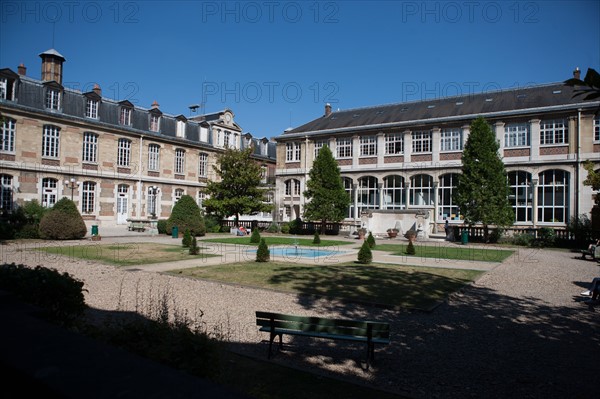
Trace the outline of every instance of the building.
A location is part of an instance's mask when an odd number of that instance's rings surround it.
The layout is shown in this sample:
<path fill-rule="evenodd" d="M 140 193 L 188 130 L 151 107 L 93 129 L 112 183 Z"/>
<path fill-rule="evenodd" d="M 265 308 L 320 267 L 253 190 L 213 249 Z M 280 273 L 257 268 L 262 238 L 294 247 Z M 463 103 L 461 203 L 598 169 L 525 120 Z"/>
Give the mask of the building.
<path fill-rule="evenodd" d="M 242 148 L 254 147 L 253 158 L 262 164 L 265 171 L 265 184 L 275 169 L 275 143 L 244 133 L 234 119 L 234 113 L 228 109 L 209 114 L 190 117 L 162 113 L 156 100 L 149 108 L 138 107 L 127 100 L 118 101 L 103 97 L 101 88 L 97 85 L 87 93 L 63 87 L 63 65 L 66 59 L 55 49 L 41 53 L 42 69 L 40 81 L 27 76 L 25 66 L 19 65 L 17 73 L 8 68 L 0 69 L 0 113 L 3 117 L 0 152 L 0 208 L 4 214 L 28 200 L 36 199 L 48 208 L 63 196 L 74 199 L 87 225 L 102 225 L 125 224 L 128 218 L 168 217 L 174 204 L 184 194 L 194 197 L 200 206 L 205 196 L 204 189 L 208 180 L 216 178 L 212 167 L 218 156 L 227 147 Z M 259 215 L 263 219 L 270 219 L 272 215 Z"/>
<path fill-rule="evenodd" d="M 457 177 L 460 173 L 462 149 L 469 134 L 469 124 L 480 115 L 490 123 L 500 145 L 500 154 L 506 166 L 511 192 L 509 200 L 514 210 L 516 225 L 534 227 L 563 227 L 576 215 L 589 214 L 593 205 L 593 194 L 590 187 L 582 184 L 588 174 L 581 165 L 588 159 L 600 166 L 600 101 L 585 101 L 573 96 L 574 88 L 557 83 L 517 89 L 345 110 L 333 112 L 328 103 L 322 116 L 277 137 L 277 159 L 276 182 L 279 201 L 276 205 L 281 220 L 289 220 L 302 215 L 304 202 L 303 192 L 312 163 L 321 148 L 327 144 L 338 161 L 346 191 L 351 195 L 352 203 L 348 209 L 346 221 L 358 224 L 364 211 L 383 210 L 419 210 L 427 214 L 429 232 L 434 232 L 445 223 L 462 223 L 460 212 L 453 198 Z M 573 75 L 579 76 L 578 68 Z"/>

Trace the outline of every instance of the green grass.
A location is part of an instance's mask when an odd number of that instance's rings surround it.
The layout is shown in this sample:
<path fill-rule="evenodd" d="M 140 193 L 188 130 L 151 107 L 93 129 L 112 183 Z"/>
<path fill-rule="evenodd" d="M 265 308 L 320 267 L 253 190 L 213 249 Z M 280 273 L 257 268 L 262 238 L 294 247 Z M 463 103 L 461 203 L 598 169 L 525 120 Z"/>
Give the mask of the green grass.
<path fill-rule="evenodd" d="M 147 243 L 127 243 L 129 244 L 111 245 L 97 245 L 93 244 L 77 245 L 71 245 L 48 247 L 36 248 L 35 250 L 57 255 L 95 261 L 108 264 L 120 266 L 127 266 L 177 261 L 191 259 L 200 259 L 208 257 L 217 256 L 208 254 L 190 255 L 188 249 L 178 245 L 171 245 Z"/>
<path fill-rule="evenodd" d="M 415 245 L 416 252 L 415 257 L 457 260 L 474 261 L 502 262 L 513 254 L 515 250 L 501 249 L 477 248 L 469 246 L 460 246 L 443 244 L 441 245 Z M 401 255 L 406 256 L 406 244 L 381 244 L 374 247 L 375 250 L 391 252 L 394 255 Z"/>
<path fill-rule="evenodd" d="M 313 238 L 296 238 L 286 237 L 264 236 L 260 236 L 266 240 L 267 245 L 288 245 L 311 246 L 329 247 L 334 246 L 356 244 L 355 242 L 338 240 L 333 240 L 321 239 L 321 244 L 312 244 Z M 210 242 L 230 244 L 251 245 L 257 246 L 259 243 L 251 243 L 249 235 L 245 237 L 237 237 L 219 238 L 203 239 L 202 242 Z"/>
<path fill-rule="evenodd" d="M 347 263 L 331 265 L 308 265 L 274 262 L 263 263 L 247 262 L 248 263 L 226 264 L 178 270 L 169 273 L 177 275 L 278 290 L 295 293 L 336 298 L 353 301 L 421 309 L 428 309 L 446 298 L 448 294 L 458 290 L 481 275 L 481 271 L 470 270 L 375 264 L 364 266 L 353 263 Z"/>

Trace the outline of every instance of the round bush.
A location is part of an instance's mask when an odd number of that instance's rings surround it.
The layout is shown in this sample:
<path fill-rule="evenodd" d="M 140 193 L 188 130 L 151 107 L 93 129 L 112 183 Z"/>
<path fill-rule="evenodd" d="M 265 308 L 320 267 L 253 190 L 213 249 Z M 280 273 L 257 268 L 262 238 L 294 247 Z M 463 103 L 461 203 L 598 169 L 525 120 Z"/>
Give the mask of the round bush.
<path fill-rule="evenodd" d="M 73 201 L 65 197 L 55 204 L 53 208 L 42 217 L 39 228 L 40 237 L 44 239 L 53 239 L 60 240 L 81 239 L 86 235 L 87 229 L 82 217 Z"/>
<path fill-rule="evenodd" d="M 204 236 L 206 232 L 204 221 L 200 212 L 200 209 L 192 197 L 188 195 L 183 195 L 177 202 L 173 208 L 172 212 L 166 223 L 166 229 L 170 232 L 174 226 L 177 226 L 180 232 L 184 232 L 189 229 L 191 235 L 196 236 Z"/>
<path fill-rule="evenodd" d="M 315 244 L 320 244 L 321 242 L 321 241 L 318 231 L 315 231 L 314 236 L 312 243 Z"/>

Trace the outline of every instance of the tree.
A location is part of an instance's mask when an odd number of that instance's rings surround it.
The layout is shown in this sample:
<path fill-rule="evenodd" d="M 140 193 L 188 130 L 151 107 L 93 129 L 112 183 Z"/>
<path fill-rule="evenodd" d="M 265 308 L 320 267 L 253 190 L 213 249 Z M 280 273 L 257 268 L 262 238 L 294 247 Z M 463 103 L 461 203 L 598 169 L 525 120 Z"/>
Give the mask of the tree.
<path fill-rule="evenodd" d="M 325 233 L 325 225 L 327 221 L 334 222 L 339 222 L 346 216 L 347 208 L 350 203 L 350 198 L 344 188 L 340 173 L 340 169 L 330 150 L 327 146 L 323 146 L 315 160 L 309 174 L 309 179 L 306 184 L 307 189 L 304 193 L 305 198 L 309 201 L 304 208 L 304 215 L 305 219 L 321 221 L 321 234 Z"/>
<path fill-rule="evenodd" d="M 267 190 L 261 187 L 262 173 L 261 166 L 251 158 L 252 149 L 239 150 L 230 148 L 218 157 L 217 164 L 212 166 L 221 181 L 208 181 L 206 193 L 210 196 L 202 203 L 208 213 L 220 215 L 226 217 L 235 216 L 236 226 L 241 214 L 252 215 L 262 212 L 271 212 L 272 206 L 264 202 Z"/>
<path fill-rule="evenodd" d="M 584 168 L 588 173 L 587 177 L 583 183 L 584 185 L 591 186 L 592 190 L 596 191 L 600 190 L 600 174 L 594 170 L 595 164 L 588 160 L 583 164 Z M 595 197 L 595 204 L 600 207 L 600 195 L 597 194 Z"/>
<path fill-rule="evenodd" d="M 366 240 L 367 244 L 368 242 L 369 248 L 374 249 L 376 245 L 376 241 L 370 230 L 367 238 Z"/>
<path fill-rule="evenodd" d="M 357 259 L 359 263 L 366 264 L 370 264 L 372 261 L 373 257 L 371 249 L 367 241 L 365 239 L 358 253 Z"/>
<path fill-rule="evenodd" d="M 572 78 L 565 81 L 564 84 L 575 88 L 573 98 L 579 96 L 586 95 L 583 99 L 585 101 L 590 100 L 594 100 L 600 97 L 600 74 L 592 68 L 588 68 L 586 75 L 583 81 L 577 78 Z"/>
<path fill-rule="evenodd" d="M 416 254 L 416 250 L 412 241 L 409 241 L 406 250 L 406 254 L 410 255 L 414 255 Z"/>
<path fill-rule="evenodd" d="M 256 262 L 268 262 L 270 259 L 270 251 L 268 247 L 264 238 L 261 238 L 261 240 L 257 250 L 256 257 Z"/>
<path fill-rule="evenodd" d="M 169 233 L 175 225 L 177 226 L 180 232 L 189 231 L 192 236 L 204 236 L 206 232 L 205 226 L 199 207 L 191 196 L 187 195 L 183 195 L 174 206 L 170 216 L 167 221 L 166 228 Z"/>
<path fill-rule="evenodd" d="M 258 228 L 256 228 L 252 230 L 252 231 L 250 239 L 250 243 L 260 243 L 261 239 L 261 237 Z"/>
<path fill-rule="evenodd" d="M 501 158 L 498 153 L 499 145 L 493 132 L 486 120 L 481 117 L 471 122 L 470 133 L 464 148 L 462 158 L 462 174 L 458 180 L 455 198 L 465 222 L 471 225 L 478 223 L 484 224 L 484 239 L 487 243 L 489 236 L 489 225 L 505 226 L 513 224 L 514 218 L 514 213 L 508 201 L 509 189 L 505 168 Z"/>
<path fill-rule="evenodd" d="M 45 239 L 54 239 L 61 240 L 80 239 L 84 237 L 87 231 L 85 223 L 74 202 L 64 196 L 63 198 L 56 202 L 52 209 L 45 213 L 40 222 L 39 228 L 40 236 Z"/>

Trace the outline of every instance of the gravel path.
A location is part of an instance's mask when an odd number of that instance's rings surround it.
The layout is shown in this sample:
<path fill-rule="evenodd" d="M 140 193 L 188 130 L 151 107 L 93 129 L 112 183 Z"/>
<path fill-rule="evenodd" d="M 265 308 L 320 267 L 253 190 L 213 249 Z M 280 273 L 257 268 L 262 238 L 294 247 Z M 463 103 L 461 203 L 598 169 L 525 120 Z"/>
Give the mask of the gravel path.
<path fill-rule="evenodd" d="M 1 245 L 2 262 L 49 266 L 68 273 L 85 282 L 87 304 L 97 313 L 120 311 L 137 311 L 150 315 L 158 313 L 165 297 L 172 312 L 192 318 L 201 318 L 208 331 L 229 340 L 236 351 L 265 359 L 267 350 L 266 335 L 257 332 L 254 311 L 261 310 L 328 317 L 388 320 L 392 325 L 392 345 L 376 347 L 376 364 L 367 371 L 362 363 L 364 352 L 363 346 L 323 340 L 285 337 L 284 350 L 273 357 L 272 361 L 364 384 L 415 398 L 513 397 L 528 398 L 574 398 L 596 396 L 600 340 L 599 305 L 594 309 L 581 303 L 580 293 L 594 277 L 600 276 L 600 268 L 597 262 L 577 259 L 575 254 L 561 251 L 520 249 L 515 255 L 490 270 L 475 283 L 456 294 L 431 313 L 389 310 L 289 294 L 170 276 L 149 270 L 129 271 L 101 264 L 26 250 L 33 244 L 13 244 Z M 103 238 L 103 244 L 120 240 Z"/>

